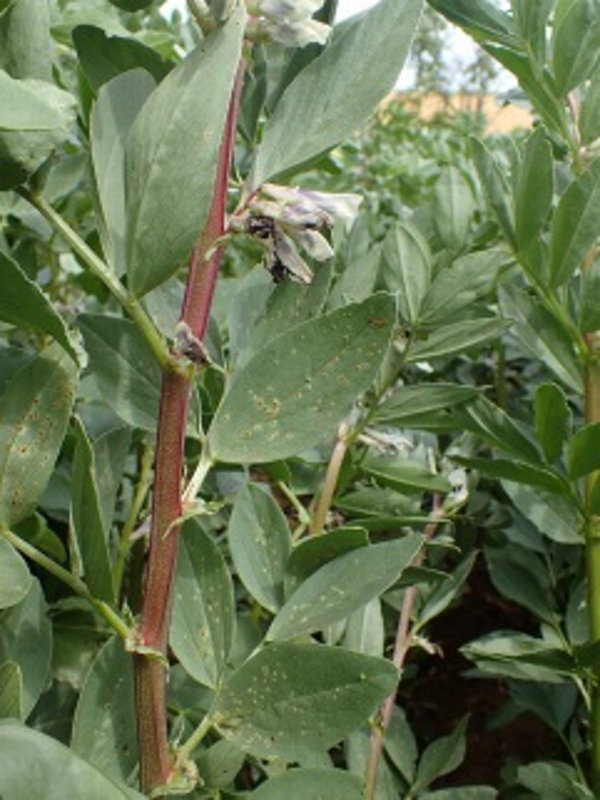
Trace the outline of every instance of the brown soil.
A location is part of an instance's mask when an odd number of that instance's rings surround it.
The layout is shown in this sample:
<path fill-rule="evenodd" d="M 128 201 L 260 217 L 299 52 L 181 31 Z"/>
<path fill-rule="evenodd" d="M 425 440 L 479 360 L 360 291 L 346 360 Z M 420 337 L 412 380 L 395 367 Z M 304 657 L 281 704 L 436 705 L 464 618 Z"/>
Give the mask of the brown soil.
<path fill-rule="evenodd" d="M 520 608 L 504 600 L 491 585 L 481 559 L 469 579 L 468 586 L 458 606 L 445 612 L 432 626 L 429 637 L 444 652 L 442 657 L 428 657 L 428 662 L 421 661 L 416 677 L 400 687 L 399 700 L 423 745 L 442 735 L 447 735 L 465 714 L 470 715 L 467 737 L 467 754 L 461 767 L 435 784 L 435 788 L 481 784 L 501 788 L 501 772 L 509 762 L 520 764 L 561 755 L 559 738 L 531 713 L 521 714 L 508 724 L 492 731 L 489 727 L 490 719 L 509 698 L 507 687 L 502 680 L 468 678 L 464 674 L 474 666 L 459 653 L 459 648 L 467 642 L 498 629 L 511 629 L 535 633 L 530 616 Z"/>

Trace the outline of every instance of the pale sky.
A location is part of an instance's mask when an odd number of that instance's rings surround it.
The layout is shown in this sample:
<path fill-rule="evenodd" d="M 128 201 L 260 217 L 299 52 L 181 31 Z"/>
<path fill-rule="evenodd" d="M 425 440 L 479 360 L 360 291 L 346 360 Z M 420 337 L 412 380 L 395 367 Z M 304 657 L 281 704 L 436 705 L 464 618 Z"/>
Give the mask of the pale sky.
<path fill-rule="evenodd" d="M 350 16 L 374 5 L 378 0 L 339 0 L 338 5 L 338 11 L 336 20 L 340 21 Z M 161 7 L 162 11 L 168 14 L 172 10 L 177 8 L 181 9 L 185 8 L 185 0 L 167 0 Z"/>

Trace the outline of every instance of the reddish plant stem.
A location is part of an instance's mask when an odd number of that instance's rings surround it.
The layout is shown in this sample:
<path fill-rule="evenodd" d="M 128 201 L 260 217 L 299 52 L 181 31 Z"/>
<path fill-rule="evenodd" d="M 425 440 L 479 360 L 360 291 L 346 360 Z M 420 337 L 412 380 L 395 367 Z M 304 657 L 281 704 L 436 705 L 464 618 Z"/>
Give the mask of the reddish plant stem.
<path fill-rule="evenodd" d="M 136 716 L 137 720 L 140 766 L 140 788 L 148 794 L 168 783 L 173 767 L 168 740 L 168 724 L 166 702 L 166 663 L 174 573 L 178 547 L 182 510 L 181 487 L 184 465 L 185 430 L 193 371 L 187 375 L 166 370 L 163 374 L 155 462 L 155 475 L 152 506 L 152 524 L 143 602 L 138 632 L 138 645 L 149 650 L 149 654 L 137 653 L 134 658 Z M 213 200 L 205 226 L 191 255 L 185 294 L 180 318 L 201 341 L 206 332 L 221 256 L 220 248 L 213 250 L 215 244 L 224 233 L 228 183 L 244 69 L 241 63 L 234 85 L 217 167 Z"/>
<path fill-rule="evenodd" d="M 378 724 L 373 726 L 370 742 L 369 753 L 365 778 L 365 785 L 364 796 L 365 800 L 372 800 L 375 796 L 378 770 L 384 743 L 385 736 L 389 727 L 396 699 L 396 690 L 383 703 L 380 710 L 380 719 Z M 401 673 L 407 655 L 412 645 L 412 636 L 410 627 L 412 614 L 418 591 L 415 586 L 409 586 L 405 592 L 399 619 L 393 657 L 393 663 Z M 424 535 L 425 540 L 429 541 L 434 535 L 440 523 L 438 518 L 441 512 L 440 495 L 434 495 L 432 515 L 433 519 L 425 528 Z M 424 553 L 422 549 L 413 560 L 411 567 L 420 567 L 424 559 Z"/>

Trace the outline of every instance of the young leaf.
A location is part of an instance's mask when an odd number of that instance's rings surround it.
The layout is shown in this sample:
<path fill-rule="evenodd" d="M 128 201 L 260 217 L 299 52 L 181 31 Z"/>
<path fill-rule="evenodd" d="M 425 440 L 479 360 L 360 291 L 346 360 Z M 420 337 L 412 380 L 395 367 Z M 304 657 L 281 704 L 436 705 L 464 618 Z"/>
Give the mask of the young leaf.
<path fill-rule="evenodd" d="M 464 758 L 466 749 L 465 732 L 469 717 L 464 717 L 457 725 L 450 735 L 436 740 L 427 746 L 419 762 L 415 781 L 410 791 L 418 795 L 436 779 L 453 771 L 461 764 Z"/>
<path fill-rule="evenodd" d="M 413 625 L 413 631 L 415 635 L 421 629 L 446 609 L 458 595 L 473 568 L 478 552 L 474 552 L 462 559 L 450 575 L 441 581 L 429 592 L 425 594 L 423 603 L 418 612 L 416 621 Z"/>
<path fill-rule="evenodd" d="M 22 601 L 30 590 L 32 577 L 25 561 L 16 549 L 0 535 L 0 609 L 11 607 Z"/>
<path fill-rule="evenodd" d="M 42 331 L 51 335 L 77 361 L 77 355 L 68 330 L 63 320 L 43 293 L 37 284 L 29 279 L 16 262 L 0 251 L 0 282 L 3 288 L 0 297 L 0 320 L 30 330 Z"/>
<path fill-rule="evenodd" d="M 29 78 L 47 81 L 51 80 L 51 74 L 54 49 L 50 29 L 50 18 L 49 5 L 35 0 L 19 0 L 0 12 L 0 68 L 15 78 L 25 79 Z"/>
<path fill-rule="evenodd" d="M 434 228 L 443 247 L 456 254 L 465 248 L 472 216 L 475 209 L 473 194 L 470 185 L 459 170 L 452 165 L 444 169 L 435 186 L 434 191 L 432 208 Z"/>
<path fill-rule="evenodd" d="M 534 297 L 515 286 L 501 288 L 499 295 L 501 309 L 504 316 L 513 320 L 513 332 L 523 346 L 533 357 L 538 359 L 572 390 L 579 394 L 583 391 L 581 372 L 571 335 L 554 315 Z"/>
<path fill-rule="evenodd" d="M 474 162 L 485 194 L 490 207 L 494 214 L 501 230 L 510 246 L 515 250 L 516 246 L 515 224 L 511 194 L 507 180 L 496 159 L 484 143 L 475 137 L 470 138 Z"/>
<path fill-rule="evenodd" d="M 555 0 L 539 0 L 533 3 L 528 0 L 512 0 L 514 22 L 522 39 L 526 42 L 536 62 L 542 67 L 546 60 L 548 18 L 555 5 Z"/>
<path fill-rule="evenodd" d="M 564 394 L 556 384 L 549 383 L 539 386 L 536 391 L 534 402 L 536 434 L 541 445 L 547 462 L 551 463 L 560 458 L 565 443 L 569 435 L 571 424 L 571 413 Z"/>
<path fill-rule="evenodd" d="M 435 330 L 425 340 L 418 340 L 410 346 L 408 360 L 411 362 L 428 360 L 462 354 L 470 348 L 482 345 L 500 336 L 510 325 L 509 321 L 487 317 L 479 319 L 468 319 L 461 322 L 446 325 Z"/>
<path fill-rule="evenodd" d="M 52 737 L 13 721 L 0 722 L 0 795 L 10 799 L 25 796 L 32 798 L 46 798 L 50 796 L 68 798 L 85 797 L 85 800 L 143 800 L 143 796 L 125 785 L 112 780 Z"/>
<path fill-rule="evenodd" d="M 515 192 L 515 234 L 517 247 L 520 252 L 525 251 L 539 236 L 551 210 L 554 190 L 554 167 L 551 148 L 544 128 L 540 125 L 529 138 L 526 145 Z"/>
<path fill-rule="evenodd" d="M 568 487 L 563 477 L 549 469 L 535 466 L 515 460 L 471 458 L 455 455 L 452 460 L 468 468 L 477 470 L 485 475 L 538 488 L 550 493 L 568 495 Z"/>
<path fill-rule="evenodd" d="M 374 8 L 350 21 L 338 36 L 334 35 L 327 47 L 288 86 L 267 123 L 254 167 L 251 186 L 255 188 L 283 173 L 290 171 L 333 147 L 362 124 L 377 103 L 391 91 L 404 62 L 422 10 L 422 0 L 382 0 Z"/>
<path fill-rule="evenodd" d="M 156 428 L 160 389 L 160 368 L 149 346 L 133 322 L 117 317 L 84 314 L 78 317 L 77 324 L 81 331 L 89 358 L 90 380 L 96 391 L 98 399 L 108 404 L 117 415 L 130 425 L 152 431 Z"/>
<path fill-rule="evenodd" d="M 100 770 L 108 777 L 125 782 L 130 779 L 137 765 L 137 735 L 134 711 L 133 661 L 130 654 L 125 651 L 123 641 L 117 636 L 113 636 L 99 651 L 87 673 L 74 715 L 71 748 L 75 753 Z"/>
<path fill-rule="evenodd" d="M 472 387 L 446 383 L 419 383 L 421 384 L 403 386 L 388 397 L 378 406 L 374 420 L 379 424 L 392 425 L 399 428 L 410 427 L 412 418 L 421 417 L 461 405 L 477 397 L 479 390 Z"/>
<path fill-rule="evenodd" d="M 600 159 L 596 159 L 582 175 L 574 180 L 561 197 L 552 222 L 550 249 L 551 259 L 551 274 L 552 284 L 556 287 L 567 281 L 581 266 L 597 237 L 600 224 Z"/>
<path fill-rule="evenodd" d="M 228 536 L 232 559 L 240 578 L 250 593 L 264 608 L 276 612 L 283 602 L 283 577 L 290 550 L 290 532 L 284 515 L 267 490 L 255 484 L 249 484 L 237 494 L 228 529 Z"/>
<path fill-rule="evenodd" d="M 128 134 L 139 112 L 155 87 L 155 82 L 145 70 L 137 69 L 116 77 L 100 89 L 97 100 L 93 108 L 90 123 L 90 143 L 95 183 L 99 204 L 99 231 L 106 260 L 118 275 L 122 275 L 126 270 L 125 243 L 126 213 L 125 188 L 125 145 Z"/>
<path fill-rule="evenodd" d="M 422 304 L 419 323 L 424 326 L 435 327 L 455 322 L 464 314 L 465 310 L 493 291 L 499 278 L 501 271 L 514 261 L 506 250 L 492 249 L 485 251 L 474 252 L 456 260 L 451 266 L 439 272 L 429 288 Z"/>
<path fill-rule="evenodd" d="M 415 459 L 400 454 L 395 456 L 381 455 L 368 455 L 362 463 L 362 468 L 368 475 L 373 475 L 383 483 L 395 487 L 414 489 L 419 489 L 432 492 L 449 493 L 450 485 L 445 477 L 433 472 L 423 463 Z"/>
<path fill-rule="evenodd" d="M 0 664 L 10 660 L 19 666 L 22 678 L 21 709 L 23 718 L 27 718 L 46 687 L 50 674 L 53 645 L 52 640 L 52 627 L 48 614 L 48 607 L 37 579 L 33 579 L 30 584 L 29 591 L 22 601 L 7 609 L 0 611 Z M 0 777 L 4 768 L 0 766 Z M 2 794 L 0 778 L 0 795 Z"/>
<path fill-rule="evenodd" d="M 361 800 L 363 796 L 362 782 L 359 776 L 337 769 L 329 769 L 306 768 L 302 769 L 293 769 L 283 774 L 270 779 L 253 792 L 256 800 L 313 800 L 318 797 L 327 797 L 327 800 Z"/>
<path fill-rule="evenodd" d="M 107 543 L 108 533 L 105 529 L 101 509 L 101 503 L 97 485 L 93 449 L 81 422 L 76 419 L 75 424 L 76 447 L 73 461 L 71 499 L 71 520 L 81 558 L 86 584 L 94 596 L 107 602 L 114 602 L 114 589 Z"/>
<path fill-rule="evenodd" d="M 535 525 L 539 532 L 553 541 L 565 544 L 581 545 L 581 524 L 575 504 L 568 499 L 539 489 L 534 490 L 524 485 L 503 481 L 502 486 L 516 507 L 525 518 Z"/>
<path fill-rule="evenodd" d="M 470 0 L 428 0 L 428 4 L 441 13 L 453 23 L 460 27 L 477 41 L 484 42 L 493 41 L 513 49 L 519 49 L 521 45 L 513 27 L 511 17 L 499 10 L 490 0 L 479 0 L 475 3 Z"/>
<path fill-rule="evenodd" d="M 558 0 L 554 16 L 552 49 L 554 74 L 559 91 L 565 96 L 593 74 L 598 61 L 600 42 L 600 18 L 598 14 L 598 4 L 592 0 Z"/>
<path fill-rule="evenodd" d="M 422 536 L 412 534 L 400 539 L 353 550 L 327 563 L 311 575 L 292 595 L 274 619 L 266 635 L 269 640 L 282 640 L 322 630 L 328 626 L 351 615 L 371 600 L 379 596 L 397 580 L 403 571 L 411 562 L 423 544 Z"/>
<path fill-rule="evenodd" d="M 394 301 L 389 295 L 377 294 L 360 304 L 351 305 L 298 325 L 267 344 L 237 373 L 216 414 L 208 434 L 209 451 L 219 460 L 245 463 L 273 461 L 294 455 L 313 446 L 332 433 L 336 425 L 350 409 L 358 396 L 370 386 L 384 357 L 395 319 Z"/>
<path fill-rule="evenodd" d="M 546 800 L 564 800 L 567 796 L 571 800 L 594 800 L 592 793 L 582 784 L 580 776 L 576 769 L 565 763 L 544 761 L 518 767 L 517 773 L 518 783 L 532 792 L 534 796 L 542 797 Z"/>
<path fill-rule="evenodd" d="M 239 61 L 245 20 L 245 7 L 240 2 L 228 21 L 207 38 L 169 74 L 153 93 L 136 119 L 126 143 L 126 203 L 127 211 L 126 250 L 129 284 L 133 293 L 139 297 L 165 281 L 176 271 L 200 234 L 212 201 L 214 177 L 229 100 Z"/>
<path fill-rule="evenodd" d="M 572 480 L 576 480 L 600 469 L 600 423 L 592 423 L 581 428 L 573 435 L 568 448 L 568 471 Z"/>
<path fill-rule="evenodd" d="M 36 80 L 15 80 L 0 69 L 0 191 L 18 187 L 41 166 L 57 145 L 67 137 L 69 128 L 75 118 L 74 97 L 51 84 Z"/>
<path fill-rule="evenodd" d="M 226 682 L 217 699 L 213 715 L 224 736 L 247 752 L 259 757 L 278 757 L 295 762 L 328 749 L 362 724 L 395 687 L 398 676 L 397 670 L 389 661 L 346 651 L 340 648 L 313 644 L 274 643 L 261 650 L 242 665 Z"/>
<path fill-rule="evenodd" d="M 218 684 L 231 648 L 235 623 L 233 586 L 224 558 L 211 537 L 207 535 L 196 521 L 190 520 L 184 525 L 178 556 L 170 639 L 171 647 L 185 671 L 201 684 L 215 688 Z"/>
<path fill-rule="evenodd" d="M 51 476 L 65 433 L 71 411 L 77 377 L 77 369 L 70 355 L 56 345 L 52 345 L 32 360 L 9 381 L 2 395 L 2 425 L 0 429 L 0 522 L 10 527 L 31 514 L 35 508 Z"/>
<path fill-rule="evenodd" d="M 73 43 L 77 52 L 79 64 L 94 91 L 98 92 L 103 85 L 120 75 L 141 69 L 154 78 L 153 84 L 161 81 L 171 71 L 172 65 L 164 61 L 156 50 L 145 45 L 137 39 L 117 36 L 108 36 L 102 29 L 89 25 L 78 25 L 72 32 Z"/>
<path fill-rule="evenodd" d="M 432 257 L 428 243 L 417 227 L 408 223 L 398 223 L 389 229 L 384 242 L 383 252 L 384 258 L 383 278 L 388 290 L 397 294 L 400 316 L 407 324 L 415 324 L 419 318 L 421 305 L 430 285 L 432 270 Z"/>

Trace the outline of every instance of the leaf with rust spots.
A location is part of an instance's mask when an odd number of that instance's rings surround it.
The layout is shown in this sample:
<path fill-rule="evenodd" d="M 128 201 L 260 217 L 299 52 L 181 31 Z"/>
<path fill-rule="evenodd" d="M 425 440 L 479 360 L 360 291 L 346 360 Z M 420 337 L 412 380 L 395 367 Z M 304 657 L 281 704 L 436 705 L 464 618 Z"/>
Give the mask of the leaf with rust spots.
<path fill-rule="evenodd" d="M 32 513 L 46 487 L 61 447 L 72 408 L 78 371 L 71 357 L 57 345 L 52 345 L 29 362 L 8 381 L 0 398 L 0 524 L 11 527 Z"/>
<path fill-rule="evenodd" d="M 386 353 L 396 316 L 394 298 L 381 292 L 361 303 L 353 304 L 295 326 L 266 344 L 234 374 L 232 384 L 218 410 L 209 433 L 209 444 L 212 455 L 222 461 L 245 463 L 266 462 L 290 457 L 314 446 L 331 434 L 359 397 L 373 382 Z"/>

